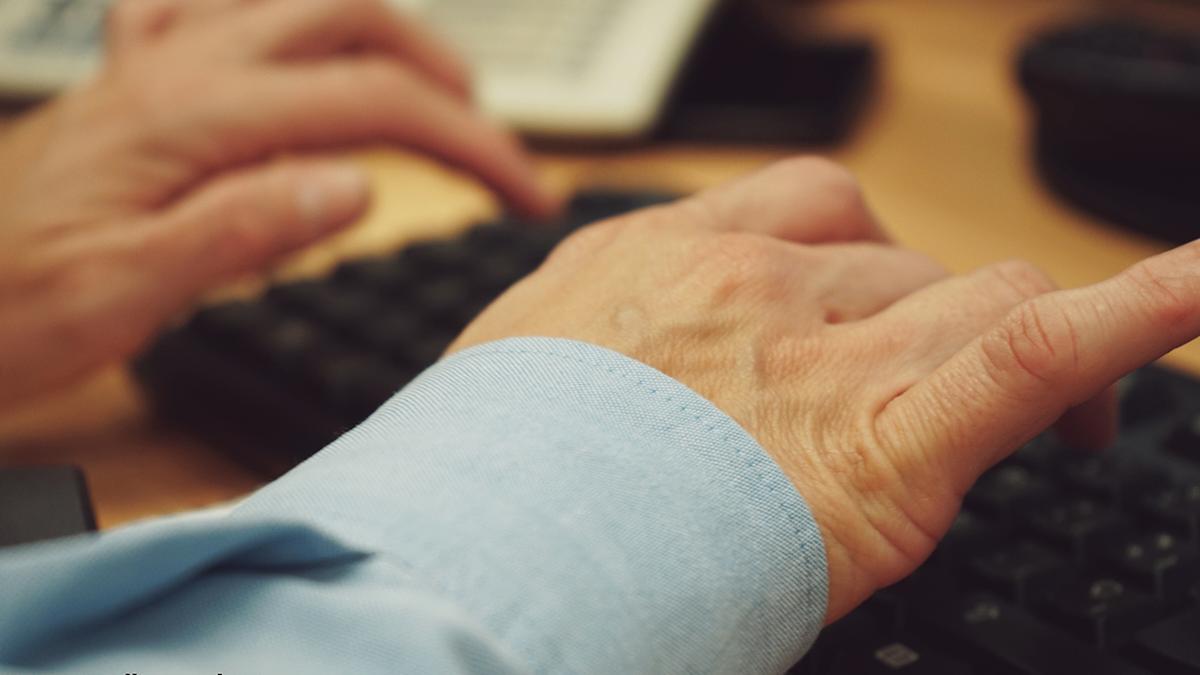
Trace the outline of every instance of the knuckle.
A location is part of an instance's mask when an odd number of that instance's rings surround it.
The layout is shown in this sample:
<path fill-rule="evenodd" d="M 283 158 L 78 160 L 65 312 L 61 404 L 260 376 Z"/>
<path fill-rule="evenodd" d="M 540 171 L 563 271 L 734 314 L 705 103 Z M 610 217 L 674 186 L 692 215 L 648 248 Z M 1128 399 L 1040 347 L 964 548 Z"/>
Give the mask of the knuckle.
<path fill-rule="evenodd" d="M 723 295 L 757 285 L 769 275 L 773 258 L 771 241 L 762 237 L 740 232 L 722 232 L 700 238 L 691 245 L 688 257 L 689 267 L 702 279 L 712 280 Z"/>
<path fill-rule="evenodd" d="M 1000 382 L 1010 382 L 1015 378 L 1040 384 L 1061 382 L 1078 368 L 1080 341 L 1072 317 L 1059 303 L 1034 300 L 1021 304 L 1006 316 L 997 329 L 984 338 L 983 347 L 989 362 L 994 368 L 993 377 Z"/>
<path fill-rule="evenodd" d="M 842 212 L 864 208 L 864 200 L 861 185 L 853 173 L 847 168 L 831 160 L 814 156 L 802 156 L 783 160 L 774 166 L 772 170 L 781 173 L 787 181 L 808 183 L 817 186 L 834 211 Z"/>
<path fill-rule="evenodd" d="M 853 196 L 861 195 L 861 188 L 854 174 L 847 168 L 831 160 L 815 156 L 800 156 L 781 160 L 771 169 L 797 181 L 815 182 L 823 185 L 831 191 Z"/>
<path fill-rule="evenodd" d="M 1194 313 L 1194 308 L 1187 302 L 1183 279 L 1173 276 L 1149 260 L 1135 265 L 1128 271 L 1127 276 L 1140 296 L 1140 306 L 1149 313 L 1152 322 L 1160 326 L 1171 327 L 1187 321 Z"/>
<path fill-rule="evenodd" d="M 1030 299 L 1058 289 L 1056 285 L 1044 271 L 1029 261 L 1016 259 L 998 263 L 986 268 L 987 273 L 998 284 L 1009 291 L 1018 300 Z"/>

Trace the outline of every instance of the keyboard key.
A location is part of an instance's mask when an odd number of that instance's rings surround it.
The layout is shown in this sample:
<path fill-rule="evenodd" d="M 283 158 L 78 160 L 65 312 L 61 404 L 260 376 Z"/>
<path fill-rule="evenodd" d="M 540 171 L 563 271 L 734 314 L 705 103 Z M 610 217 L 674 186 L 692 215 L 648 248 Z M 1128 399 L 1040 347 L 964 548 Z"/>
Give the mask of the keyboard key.
<path fill-rule="evenodd" d="M 643 208 L 671 202 L 675 199 L 671 196 L 642 193 L 638 194 L 620 191 L 593 191 L 578 196 L 572 200 L 569 210 L 573 219 L 581 224 L 587 224 Z"/>
<path fill-rule="evenodd" d="M 323 360 L 312 369 L 312 379 L 323 395 L 340 410 L 361 418 L 371 413 L 389 397 L 401 388 L 410 378 L 407 374 L 375 358 L 349 353 L 345 353 Z"/>
<path fill-rule="evenodd" d="M 525 233 L 521 225 L 501 221 L 474 227 L 467 233 L 464 240 L 469 247 L 481 254 L 504 254 L 522 246 L 522 241 Z"/>
<path fill-rule="evenodd" d="M 839 674 L 868 675 L 876 674 L 927 675 L 971 675 L 974 671 L 968 664 L 933 648 L 910 631 L 902 630 L 888 623 L 881 623 L 875 615 L 861 608 L 823 631 L 817 641 L 801 663 L 789 671 L 787 675 L 822 675 Z"/>
<path fill-rule="evenodd" d="M 394 294 L 406 292 L 411 285 L 419 281 L 420 277 L 416 269 L 400 256 L 395 258 L 379 258 L 348 262 L 341 265 L 335 270 L 335 279 L 347 285 L 362 286 L 372 290 L 384 297 L 395 297 Z"/>
<path fill-rule="evenodd" d="M 476 298 L 469 284 L 464 278 L 446 277 L 421 284 L 412 290 L 411 303 L 429 318 L 451 332 L 457 333 L 472 319 L 480 309 L 476 303 Z"/>
<path fill-rule="evenodd" d="M 1116 578 L 1100 575 L 1081 574 L 1066 579 L 1046 596 L 1043 610 L 1050 619 L 1096 646 L 1102 648 L 1118 646 L 1128 640 L 1136 630 L 1160 618 L 1163 614 L 1163 608 L 1148 596 L 1129 587 Z"/>
<path fill-rule="evenodd" d="M 265 360 L 284 372 L 296 373 L 333 351 L 334 345 L 325 332 L 312 322 L 299 317 L 283 317 L 278 320 L 262 327 L 248 338 L 251 349 Z"/>
<path fill-rule="evenodd" d="M 479 262 L 472 274 L 471 280 L 477 289 L 489 296 L 489 301 L 502 292 L 528 274 L 528 266 L 507 256 L 485 256 Z"/>
<path fill-rule="evenodd" d="M 1022 542 L 1015 546 L 1006 546 L 997 550 L 975 556 L 969 564 L 970 570 L 984 587 L 999 593 L 1007 599 L 1023 607 L 1031 598 L 1039 596 L 1052 585 L 1067 567 L 1066 561 L 1046 548 L 1030 542 Z"/>
<path fill-rule="evenodd" d="M 200 310 L 194 318 L 193 322 L 198 331 L 220 340 L 240 341 L 269 329 L 280 317 L 279 313 L 262 304 L 245 301 L 234 301 Z"/>
<path fill-rule="evenodd" d="M 1144 495 L 1140 503 L 1143 512 L 1162 525 L 1178 529 L 1187 536 L 1193 545 L 1200 545 L 1200 481 L 1186 484 L 1173 486 L 1150 491 Z"/>
<path fill-rule="evenodd" d="M 1063 447 L 1059 441 L 1051 435 L 1042 435 L 1027 443 L 1007 458 L 1004 464 L 1017 464 L 1035 472 L 1046 473 L 1060 464 L 1064 455 L 1071 452 Z"/>
<path fill-rule="evenodd" d="M 996 672 L 1029 675 L 1085 674 L 1090 675 L 1144 675 L 1146 671 L 1123 663 L 1043 622 L 1027 612 L 995 597 L 984 594 L 973 594 L 950 602 L 931 602 L 922 606 L 922 629 L 917 632 L 935 647 L 978 665 L 988 673 Z"/>
<path fill-rule="evenodd" d="M 1191 585 L 1200 579 L 1200 559 L 1193 548 L 1172 533 L 1163 531 L 1157 533 L 1130 535 L 1111 543 L 1104 554 L 1105 561 L 1125 579 L 1135 584 L 1161 601 L 1174 602 L 1186 597 Z"/>
<path fill-rule="evenodd" d="M 370 320 L 378 310 L 380 302 L 378 298 L 369 292 L 352 288 L 336 286 L 321 280 L 304 280 L 275 287 L 268 294 L 269 299 L 290 310 L 302 313 L 342 328 L 352 328 Z"/>
<path fill-rule="evenodd" d="M 464 278 L 476 261 L 469 248 L 460 240 L 452 240 L 421 243 L 410 247 L 401 254 L 401 260 L 424 272 L 442 276 L 460 272 Z"/>
<path fill-rule="evenodd" d="M 402 356 L 402 362 L 412 369 L 423 370 L 439 360 L 451 342 L 451 337 L 440 337 L 433 334 L 408 344 Z"/>
<path fill-rule="evenodd" d="M 357 326 L 352 335 L 356 340 L 382 354 L 407 362 L 415 344 L 425 339 L 428 334 L 428 328 L 419 314 L 401 309 L 393 309 L 375 317 L 367 323 Z"/>
<path fill-rule="evenodd" d="M 960 596 L 957 574 L 949 574 L 942 570 L 929 566 L 923 566 L 914 573 L 888 587 L 876 592 L 862 607 L 877 619 L 881 627 L 893 632 L 910 629 L 913 624 L 913 613 L 926 603 L 937 600 L 950 601 Z"/>
<path fill-rule="evenodd" d="M 1145 663 L 1157 672 L 1170 673 L 1200 673 L 1200 607 L 1170 618 L 1144 629 L 1137 634 L 1135 642 L 1139 655 Z"/>
<path fill-rule="evenodd" d="M 1087 557 L 1104 539 L 1113 535 L 1126 525 L 1126 520 L 1123 515 L 1090 499 L 1081 498 L 1051 500 L 1030 508 L 1025 514 L 1025 521 L 1030 530 L 1043 540 L 1067 552 L 1077 562 L 1083 562 Z"/>
<path fill-rule="evenodd" d="M 969 675 L 976 672 L 964 662 L 925 646 L 910 636 L 889 636 L 865 640 L 857 644 L 844 646 L 836 656 L 831 659 L 831 667 L 824 672 L 831 673 L 851 673 L 863 675 Z"/>
<path fill-rule="evenodd" d="M 1177 397 L 1167 381 L 1156 373 L 1149 371 L 1141 371 L 1125 378 L 1118 384 L 1118 393 L 1120 397 L 1120 419 L 1122 424 L 1130 427 L 1140 425 L 1150 420 L 1171 414 L 1177 406 Z"/>
<path fill-rule="evenodd" d="M 561 226 L 552 227 L 535 225 L 499 222 L 472 229 L 465 238 L 465 245 L 476 253 L 478 261 L 503 259 L 510 261 L 521 267 L 523 271 L 522 275 L 532 272 L 572 228 Z"/>
<path fill-rule="evenodd" d="M 1053 495 L 1053 488 L 1050 482 L 1024 466 L 1013 464 L 1002 464 L 985 474 L 968 493 L 965 498 L 965 504 L 972 509 L 995 518 L 1006 520 L 1022 509 L 1029 507 L 1048 499 Z"/>
<path fill-rule="evenodd" d="M 1164 446 L 1178 456 L 1193 462 L 1200 463 L 1200 414 L 1194 414 L 1178 425 L 1170 434 L 1164 442 Z"/>
<path fill-rule="evenodd" d="M 971 511 L 965 509 L 960 511 L 925 566 L 943 568 L 947 571 L 952 571 L 954 565 L 964 562 L 990 549 L 994 549 L 1007 531 L 995 523 Z"/>
<path fill-rule="evenodd" d="M 1164 475 L 1144 465 L 1119 459 L 1110 454 L 1073 457 L 1062 462 L 1060 470 L 1063 481 L 1075 490 L 1115 506 L 1121 506 L 1133 493 L 1166 483 Z"/>

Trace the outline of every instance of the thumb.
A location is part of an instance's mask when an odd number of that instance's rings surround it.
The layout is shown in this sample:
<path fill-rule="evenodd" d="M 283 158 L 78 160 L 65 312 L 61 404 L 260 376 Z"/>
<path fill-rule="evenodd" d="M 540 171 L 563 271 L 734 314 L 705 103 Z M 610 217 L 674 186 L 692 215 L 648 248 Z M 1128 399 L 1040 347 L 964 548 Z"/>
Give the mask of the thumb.
<path fill-rule="evenodd" d="M 184 198 L 167 213 L 149 224 L 155 260 L 163 267 L 158 278 L 177 281 L 178 291 L 186 298 L 240 274 L 258 270 L 282 254 L 300 248 L 351 223 L 367 209 L 370 196 L 370 183 L 364 172 L 352 165 L 328 162 L 290 161 L 223 174 Z"/>

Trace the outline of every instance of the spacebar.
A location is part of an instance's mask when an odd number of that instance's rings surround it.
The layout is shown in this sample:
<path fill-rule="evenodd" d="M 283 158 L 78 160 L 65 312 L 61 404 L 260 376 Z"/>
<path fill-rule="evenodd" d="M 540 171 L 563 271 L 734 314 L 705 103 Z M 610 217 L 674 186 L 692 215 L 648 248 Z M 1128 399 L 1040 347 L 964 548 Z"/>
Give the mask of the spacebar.
<path fill-rule="evenodd" d="M 1042 622 L 1025 611 L 989 595 L 976 595 L 963 598 L 935 601 L 918 610 L 920 620 L 931 628 L 930 636 L 941 648 L 957 653 L 970 661 L 986 663 L 990 668 L 1019 675 L 1060 675 L 1064 673 L 1087 673 L 1091 675 L 1148 675 L 1146 671 L 1114 661 L 1111 657 Z"/>

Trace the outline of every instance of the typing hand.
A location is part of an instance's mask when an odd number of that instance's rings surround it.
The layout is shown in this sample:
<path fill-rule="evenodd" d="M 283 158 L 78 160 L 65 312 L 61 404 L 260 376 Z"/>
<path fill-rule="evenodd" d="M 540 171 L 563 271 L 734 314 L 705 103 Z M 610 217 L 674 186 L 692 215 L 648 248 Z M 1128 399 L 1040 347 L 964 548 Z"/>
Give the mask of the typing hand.
<path fill-rule="evenodd" d="M 609 347 L 662 370 L 704 395 L 742 424 L 767 449 L 806 499 L 825 537 L 830 581 L 827 622 L 839 618 L 873 592 L 909 574 L 928 556 L 953 519 L 965 492 L 983 471 L 1054 422 L 1076 444 L 1102 446 L 1114 431 L 1114 404 L 1107 388 L 1115 379 L 1200 334 L 1200 242 L 1144 261 L 1107 282 L 1061 292 L 1037 269 L 1024 261 L 998 264 L 955 278 L 924 257 L 887 244 L 866 210 L 852 179 L 842 170 L 817 160 L 793 160 L 691 199 L 590 226 L 565 241 L 539 270 L 509 290 L 468 327 L 452 349 L 510 336 L 535 335 L 573 338 Z"/>
<path fill-rule="evenodd" d="M 469 104 L 467 75 L 457 59 L 416 25 L 392 13 L 382 0 L 123 0 L 110 16 L 107 64 L 94 80 L 33 113 L 0 138 L 0 405 L 62 383 L 135 351 L 156 329 L 204 289 L 230 277 L 260 267 L 279 254 L 304 245 L 354 220 L 368 205 L 367 180 L 353 167 L 289 155 L 364 142 L 389 142 L 423 151 L 477 175 L 523 212 L 542 213 L 552 208 L 516 140 L 487 123 Z"/>

